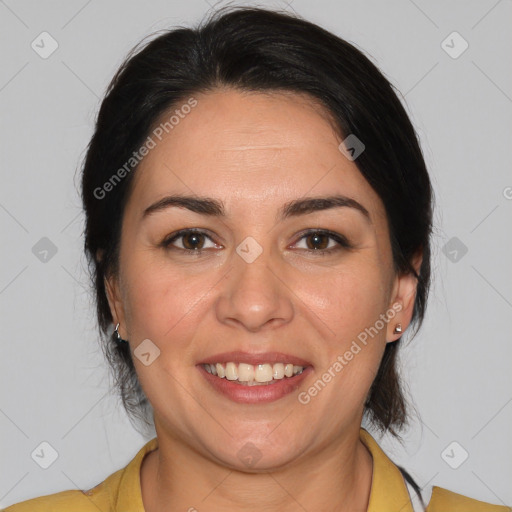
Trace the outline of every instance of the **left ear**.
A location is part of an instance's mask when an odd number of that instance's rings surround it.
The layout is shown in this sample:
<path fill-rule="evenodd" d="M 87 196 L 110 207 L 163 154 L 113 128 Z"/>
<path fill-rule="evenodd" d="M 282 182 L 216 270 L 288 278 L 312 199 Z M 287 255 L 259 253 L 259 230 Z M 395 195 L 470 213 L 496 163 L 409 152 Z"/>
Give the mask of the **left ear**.
<path fill-rule="evenodd" d="M 387 325 L 387 333 L 386 337 L 387 343 L 393 342 L 401 337 L 410 324 L 413 312 L 417 288 L 417 277 L 411 272 L 406 274 L 397 275 L 394 282 L 390 308 L 397 312 L 394 318 L 389 321 Z M 413 257 L 411 263 L 419 276 L 419 273 L 423 257 L 421 249 Z M 401 333 L 395 333 L 394 331 L 396 324 L 401 324 Z"/>

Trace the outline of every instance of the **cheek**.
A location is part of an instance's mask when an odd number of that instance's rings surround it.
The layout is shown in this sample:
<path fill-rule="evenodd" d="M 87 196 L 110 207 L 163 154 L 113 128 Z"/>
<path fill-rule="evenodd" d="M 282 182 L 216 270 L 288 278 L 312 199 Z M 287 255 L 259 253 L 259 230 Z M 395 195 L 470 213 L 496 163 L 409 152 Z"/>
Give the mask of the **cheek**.
<path fill-rule="evenodd" d="M 318 275 L 309 279 L 297 280 L 296 288 L 300 290 L 300 296 L 309 309 L 324 323 L 327 331 L 330 335 L 326 337 L 326 341 L 335 337 L 334 344 L 343 344 L 348 340 L 356 337 L 360 332 L 374 324 L 387 306 L 385 288 L 382 284 L 384 279 L 383 270 L 371 257 L 365 258 L 355 255 L 351 262 L 325 273 L 322 277 Z"/>
<path fill-rule="evenodd" d="M 368 259 L 362 258 L 355 259 L 349 264 L 329 273 L 325 278 L 302 281 L 300 294 L 306 306 L 305 311 L 311 310 L 320 321 L 316 321 L 324 333 L 318 344 L 317 354 L 321 354 L 321 368 L 317 368 L 317 377 L 326 384 L 324 393 L 322 383 L 310 390 L 313 395 L 321 392 L 323 399 L 316 402 L 319 408 L 341 400 L 347 409 L 355 409 L 363 403 L 376 374 L 385 348 L 386 324 L 380 317 L 387 309 L 383 270 L 369 255 Z"/>
<path fill-rule="evenodd" d="M 214 286 L 215 282 L 213 273 L 207 273 L 200 276 L 188 276 L 182 269 L 147 258 L 142 251 L 138 256 L 134 253 L 123 269 L 126 283 L 124 297 L 127 327 L 131 335 L 135 340 L 148 338 L 152 340 L 160 347 L 166 346 L 166 350 L 176 348 L 181 344 L 186 343 L 190 337 L 195 311 L 202 309 L 208 300 L 208 290 Z M 173 340 L 170 344 L 165 340 Z"/>

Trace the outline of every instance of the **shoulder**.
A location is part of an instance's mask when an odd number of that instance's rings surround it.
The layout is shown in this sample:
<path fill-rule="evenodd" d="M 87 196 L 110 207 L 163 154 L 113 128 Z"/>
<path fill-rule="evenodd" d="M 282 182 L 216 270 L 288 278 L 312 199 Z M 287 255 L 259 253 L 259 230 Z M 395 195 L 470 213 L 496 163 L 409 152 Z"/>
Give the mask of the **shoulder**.
<path fill-rule="evenodd" d="M 500 505 L 495 505 L 474 499 L 468 497 L 440 487 L 434 486 L 433 485 L 431 499 L 425 512 L 512 512 L 512 508 Z"/>
<path fill-rule="evenodd" d="M 110 475 L 108 478 L 91 489 L 85 490 L 68 490 L 31 499 L 12 505 L 4 509 L 0 510 L 0 512 L 98 512 L 99 509 L 103 512 L 110 512 L 116 509 L 117 496 L 121 479 L 125 469 L 123 468 Z"/>
<path fill-rule="evenodd" d="M 62 512 L 66 511 L 81 512 L 87 512 L 92 511 L 97 512 L 97 507 L 88 498 L 84 492 L 77 490 L 68 490 L 27 500 L 10 506 L 0 511 L 1 512 Z"/>
<path fill-rule="evenodd" d="M 159 446 L 156 436 L 144 445 L 132 459 L 128 465 L 112 474 L 90 490 L 68 490 L 31 499 L 12 505 L 0 511 L 2 512 L 113 512 L 118 510 L 124 512 L 131 510 L 143 511 L 140 482 L 140 469 L 142 461 L 145 455 Z"/>

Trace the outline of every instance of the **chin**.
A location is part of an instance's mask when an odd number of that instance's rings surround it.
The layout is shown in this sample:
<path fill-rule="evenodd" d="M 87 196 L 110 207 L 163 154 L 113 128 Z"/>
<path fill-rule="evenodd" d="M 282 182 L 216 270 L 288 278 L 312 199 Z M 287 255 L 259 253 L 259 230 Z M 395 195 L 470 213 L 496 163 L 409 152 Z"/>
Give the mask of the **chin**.
<path fill-rule="evenodd" d="M 219 444 L 212 448 L 211 453 L 224 465 L 238 471 L 255 473 L 278 469 L 283 467 L 296 460 L 303 451 L 296 446 L 291 440 L 290 436 L 275 436 L 270 429 L 268 435 L 260 436 L 248 434 L 242 437 L 238 436 L 236 439 L 230 438 L 225 443 L 225 448 L 219 451 Z M 269 439 L 270 434 L 274 439 Z"/>
<path fill-rule="evenodd" d="M 229 468 L 240 472 L 251 473 L 260 473 L 278 470 L 290 464 L 297 458 L 298 454 L 287 451 L 276 453 L 275 451 L 271 453 L 267 450 L 259 450 L 252 442 L 248 442 L 235 453 L 225 454 L 219 454 L 218 459 L 223 465 Z"/>

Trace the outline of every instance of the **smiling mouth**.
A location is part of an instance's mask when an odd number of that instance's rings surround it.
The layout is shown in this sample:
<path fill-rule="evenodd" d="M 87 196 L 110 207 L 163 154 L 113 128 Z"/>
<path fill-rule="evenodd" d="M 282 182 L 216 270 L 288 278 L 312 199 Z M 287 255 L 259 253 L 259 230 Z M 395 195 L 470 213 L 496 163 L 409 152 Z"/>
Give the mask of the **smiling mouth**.
<path fill-rule="evenodd" d="M 284 379 L 288 379 L 301 374 L 306 367 L 302 366 L 294 365 L 290 363 L 266 363 L 254 365 L 245 363 L 240 363 L 228 362 L 226 363 L 204 364 L 200 365 L 210 374 L 220 378 L 235 382 L 241 385 L 250 386 L 256 386 L 274 384 Z"/>

